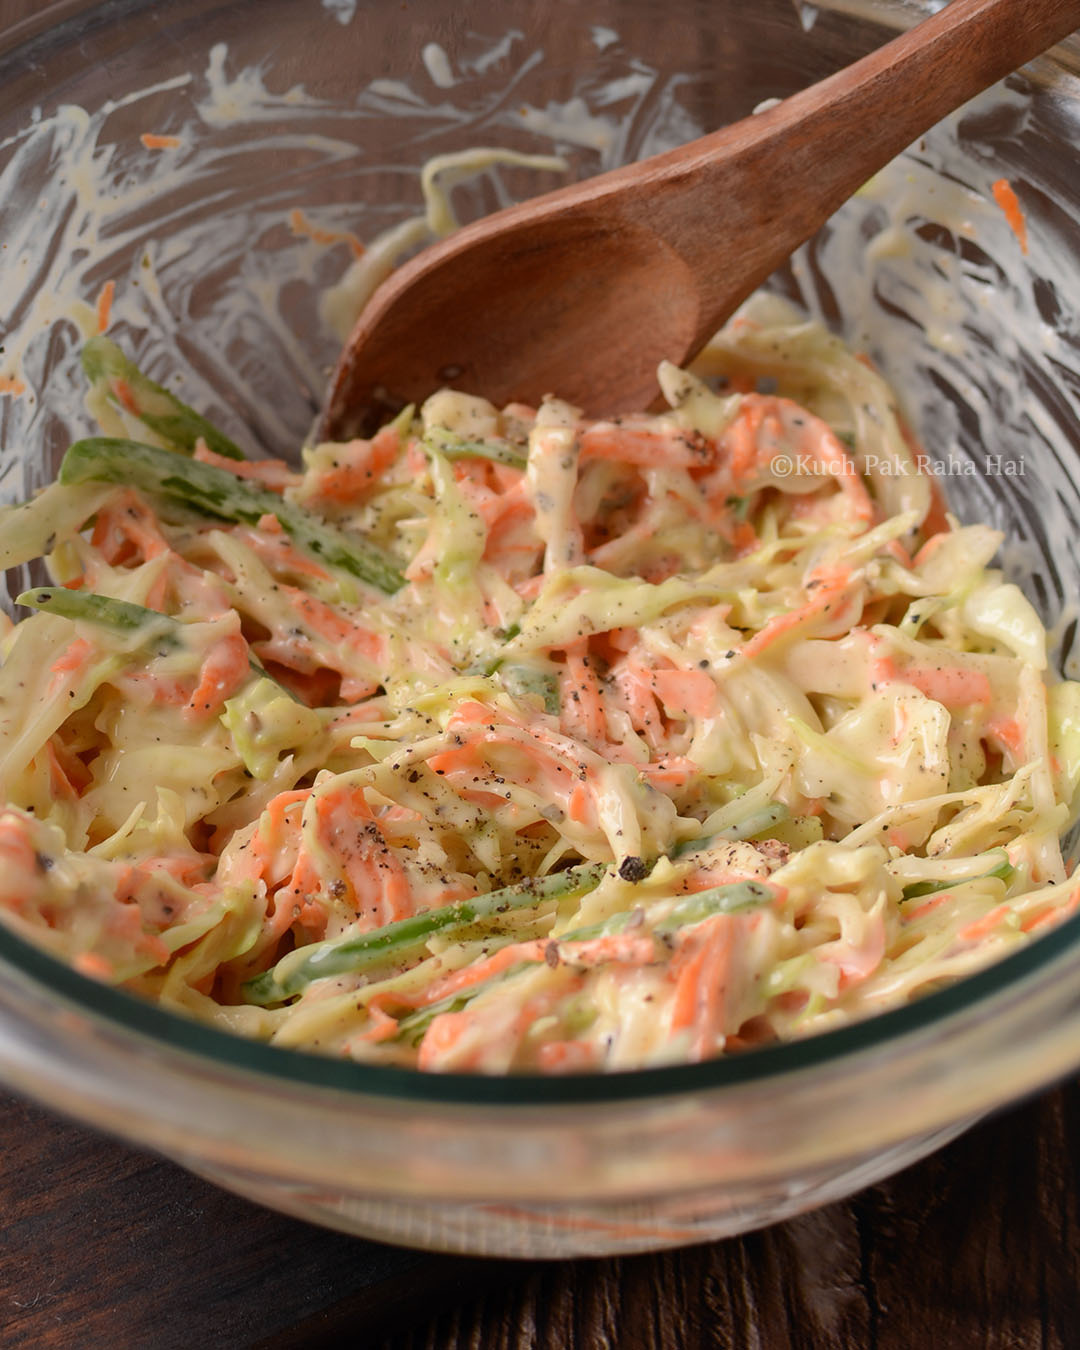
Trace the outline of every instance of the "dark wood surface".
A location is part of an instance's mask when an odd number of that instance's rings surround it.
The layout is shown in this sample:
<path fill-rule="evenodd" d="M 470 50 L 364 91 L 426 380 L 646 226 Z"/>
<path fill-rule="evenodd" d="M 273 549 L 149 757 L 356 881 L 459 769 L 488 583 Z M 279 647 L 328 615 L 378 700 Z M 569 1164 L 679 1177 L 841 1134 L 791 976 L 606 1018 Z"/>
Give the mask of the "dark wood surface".
<path fill-rule="evenodd" d="M 113 1142 L 13 1098 L 0 1096 L 0 1350 L 288 1350 L 340 1346 L 379 1350 L 693 1350 L 699 1347 L 919 1350 L 1023 1350 L 1080 1348 L 1080 1234 L 1077 1186 L 1080 1151 L 1080 1086 L 1071 1084 L 977 1127 L 934 1157 L 849 1201 L 746 1237 L 656 1256 L 545 1264 L 468 1261 L 403 1252 L 308 1226 L 239 1200 L 167 1163 Z M 777 29 L 769 60 L 779 93 L 799 29 L 792 6 L 772 5 Z M 703 80 L 695 110 L 705 126 L 723 121 L 714 101 L 752 104 Z M 814 34 L 825 50 L 852 56 L 843 19 L 822 14 Z M 703 64 L 726 39 L 715 27 L 713 7 L 701 0 L 698 39 Z M 619 27 L 630 50 L 643 47 L 614 0 L 597 1 L 592 19 Z M 558 55 L 561 12 L 554 10 L 541 45 Z M 691 36 L 672 30 L 689 52 Z"/>
<path fill-rule="evenodd" d="M 167 1163 L 84 1130 L 14 1098 L 0 1097 L 0 1345 L 6 1350 L 190 1350 L 282 1350 L 345 1346 L 379 1350 L 585 1350 L 628 1347 L 687 1350 L 703 1347 L 918 1350 L 922 1347 L 1069 1350 L 1080 1345 L 1080 1227 L 1078 1223 L 1080 1084 L 1071 1084 L 981 1124 L 941 1153 L 853 1199 L 742 1238 L 652 1256 L 559 1263 L 484 1262 L 404 1252 L 311 1227 L 239 1200 Z"/>

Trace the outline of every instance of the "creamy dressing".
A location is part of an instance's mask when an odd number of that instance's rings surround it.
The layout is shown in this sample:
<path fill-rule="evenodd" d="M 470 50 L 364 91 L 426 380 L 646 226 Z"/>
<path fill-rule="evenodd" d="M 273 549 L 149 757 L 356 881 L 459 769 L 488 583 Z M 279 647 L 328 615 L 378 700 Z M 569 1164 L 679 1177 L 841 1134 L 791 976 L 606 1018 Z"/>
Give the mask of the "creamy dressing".
<path fill-rule="evenodd" d="M 1033 606 L 990 565 L 1000 537 L 986 526 L 950 527 L 889 418 L 863 419 L 892 398 L 884 382 L 822 329 L 766 296 L 746 308 L 703 358 L 728 391 L 717 395 L 690 372 L 664 370 L 671 412 L 591 422 L 563 401 L 498 409 L 479 396 L 445 389 L 366 440 L 308 448 L 300 474 L 278 461 L 238 459 L 235 445 L 144 377 L 106 337 L 85 344 L 83 364 L 105 419 L 139 438 L 81 441 L 67 451 L 57 486 L 0 518 L 0 564 L 22 565 L 43 549 L 53 581 L 19 597 L 35 614 L 7 633 L 0 680 L 0 915 L 89 974 L 205 1019 L 295 1047 L 432 1071 L 565 1073 L 702 1059 L 864 1018 L 984 966 L 1080 905 L 1059 849 L 1080 797 L 1080 684 L 1045 685 L 1045 634 Z"/>
<path fill-rule="evenodd" d="M 130 93 L 93 110 L 63 105 L 46 116 L 39 108 L 28 126 L 1 146 L 0 210 L 5 242 L 4 352 L 0 358 L 0 416 L 6 444 L 41 435 L 40 409 L 47 388 L 51 442 L 61 444 L 86 428 L 74 350 L 98 325 L 98 303 L 107 282 L 114 282 L 109 326 L 138 335 L 140 357 L 148 369 L 167 375 L 190 400 L 221 417 L 240 442 L 290 452 L 306 433 L 338 341 L 365 298 L 398 258 L 455 224 L 448 196 L 429 186 L 424 224 L 406 213 L 424 205 L 415 186 L 405 188 L 398 218 L 365 229 L 368 254 L 352 268 L 348 248 L 319 234 L 342 238 L 358 227 L 355 208 L 302 206 L 313 231 L 293 228 L 297 197 L 273 191 L 245 168 L 303 153 L 327 177 L 351 171 L 366 119 L 373 114 L 407 119 L 423 116 L 469 136 L 470 114 L 450 103 L 430 102 L 421 87 L 429 76 L 437 94 L 510 61 L 515 83 L 543 67 L 543 51 L 525 51 L 519 30 L 473 43 L 456 58 L 456 75 L 443 48 L 428 43 L 422 79 L 371 80 L 351 107 L 329 107 L 300 86 L 277 88 L 266 65 L 235 67 L 224 43 L 213 46 L 202 69 Z M 521 100 L 486 115 L 484 140 L 499 129 L 529 125 L 537 143 L 537 159 L 501 151 L 458 161 L 448 176 L 468 188 L 468 211 L 481 182 L 501 203 L 508 200 L 499 178 L 499 163 L 565 173 L 564 160 L 549 154 L 555 143 L 598 155 L 603 167 L 624 155 L 665 149 L 700 131 L 667 100 L 636 132 L 642 144 L 630 145 L 630 130 L 656 77 L 640 62 L 635 70 L 541 109 Z M 22 500 L 51 476 L 49 459 L 27 454 L 2 466 L 8 500 Z M 117 109 L 143 111 L 146 134 L 177 142 L 163 148 L 112 139 Z M 356 5 L 344 1 L 323 5 L 331 22 L 352 23 Z M 189 209 L 203 191 L 213 193 L 215 211 Z M 212 293 L 194 283 L 202 276 L 221 278 Z M 229 191 L 239 164 L 246 186 Z M 244 132 L 243 151 L 236 152 L 236 132 Z M 199 333 L 197 360 L 188 336 Z"/>
<path fill-rule="evenodd" d="M 9 705 L 8 784 L 19 811 L 0 817 L 15 910 L 31 894 L 49 907 L 78 888 L 95 902 L 46 939 L 89 973 L 282 1042 L 378 1059 L 387 1027 L 365 976 L 311 977 L 306 946 L 362 934 L 516 876 L 544 875 L 572 856 L 615 867 L 574 917 L 575 898 L 514 930 L 527 971 L 494 969 L 468 1011 L 440 1004 L 414 1035 L 400 989 L 438 991 L 491 947 L 434 943 L 429 963 L 386 980 L 398 1029 L 384 1057 L 432 1068 L 567 1070 L 705 1056 L 773 1035 L 803 1035 L 907 998 L 926 983 L 967 973 L 1076 906 L 1057 846 L 1080 776 L 1080 708 L 1073 693 L 1046 696 L 1039 673 L 1042 633 L 1032 607 L 976 558 L 981 527 L 951 534 L 924 562 L 903 559 L 932 497 L 898 431 L 888 390 L 854 371 L 827 389 L 841 353 L 768 306 L 704 360 L 703 371 L 746 381 L 735 398 L 718 400 L 680 371 L 669 374 L 675 411 L 656 425 L 582 427 L 571 412 L 495 411 L 431 414 L 386 462 L 386 491 L 335 498 L 329 486 L 381 454 L 374 442 L 311 450 L 302 481 L 264 471 L 336 522 L 399 549 L 410 585 L 380 613 L 317 568 L 266 514 L 257 526 L 168 535 L 169 549 L 228 581 L 235 603 L 269 632 L 252 650 L 299 682 L 340 662 L 342 709 L 325 719 L 235 660 L 240 634 L 222 629 L 214 589 L 187 595 L 183 646 L 125 674 L 131 651 L 105 642 L 87 676 L 66 620 L 48 614 L 17 631 L 5 671 L 51 671 L 32 717 Z M 142 364 L 169 383 L 184 351 L 184 397 L 223 419 L 241 442 L 291 451 L 302 438 L 338 334 L 401 255 L 455 226 L 454 190 L 465 215 L 508 198 L 500 172 L 604 168 L 681 143 L 701 130 L 644 60 L 558 100 L 520 96 L 479 112 L 443 97 L 505 61 L 511 88 L 545 62 L 515 30 L 454 56 L 429 42 L 416 76 L 371 80 L 349 108 L 335 108 L 214 46 L 204 68 L 91 110 L 61 106 L 5 144 L 0 183 L 12 289 L 0 390 L 7 442 L 34 434 L 46 402 L 59 441 L 86 429 L 74 349 L 100 327 L 137 336 Z M 1075 392 L 1016 378 L 1031 362 L 1069 369 L 1080 283 L 1060 267 L 1053 223 L 1029 230 L 1029 254 L 994 196 L 1003 145 L 1038 134 L 1029 89 L 1010 85 L 969 105 L 867 186 L 793 262 L 785 287 L 887 369 L 940 464 L 985 461 L 987 474 L 943 483 L 963 515 L 1011 527 L 1004 564 L 1054 612 L 1065 587 L 1044 561 L 1077 527 L 1071 499 L 1017 473 L 1007 503 L 990 464 L 1020 464 L 1031 435 L 1060 455 Z M 327 173 L 355 172 L 358 136 L 373 113 L 417 128 L 528 132 L 538 153 L 487 150 L 437 157 L 418 187 L 356 240 L 354 211 L 331 201 L 298 209 L 288 187 L 248 200 L 233 133 L 260 155 L 301 156 Z M 113 680 L 131 701 L 93 724 L 116 743 L 99 754 L 90 791 L 58 800 L 42 758 L 70 690 L 91 703 Z M 823 420 L 810 439 L 782 418 L 754 450 L 760 478 L 710 483 L 707 525 L 688 474 L 768 403 L 777 379 Z M 130 570 L 71 538 L 53 568 L 150 608 L 165 570 L 149 557 Z M 113 906 L 114 862 L 145 840 L 176 868 L 175 886 L 140 880 L 132 897 L 155 930 L 129 946 Z M 812 644 L 835 640 L 863 609 L 899 592 L 927 612 L 823 664 Z M 451 468 L 431 434 L 493 436 L 505 467 L 522 450 L 529 450 L 521 485 Z M 184 832 L 208 815 L 233 837 L 221 856 L 222 890 L 191 888 L 182 869 L 209 866 Z M 855 468 L 893 519 L 847 552 L 834 531 L 865 518 L 838 436 L 855 441 Z M 755 840 L 693 864 L 655 859 L 700 828 L 750 829 Z M 180 687 L 191 702 L 155 713 L 165 749 L 138 760 L 129 708 Z M 273 970 L 282 1007 L 238 1008 L 242 977 L 267 967 L 285 930 L 298 944 Z M 194 756 L 183 733 L 203 688 L 229 705 Z M 710 557 L 717 537 L 745 552 L 741 501 L 782 502 L 750 517 L 758 564 Z M 771 561 L 778 528 L 824 531 L 792 570 Z M 685 891 L 734 886 L 736 910 L 685 919 Z M 489 553 L 499 487 L 519 494 L 524 514 Z M 642 858 L 670 888 L 638 933 Z M 588 643 L 607 634 L 603 728 L 598 730 Z M 146 110 L 140 144 L 113 140 L 110 119 L 120 108 Z M 343 851 L 340 824 L 389 808 L 391 815 Z M 9 495 L 23 498 L 51 472 L 26 455 Z M 66 758 L 91 730 L 81 723 L 56 742 L 61 774 L 80 772 Z M 573 936 L 591 912 L 627 921 L 604 935 Z M 216 1006 L 198 983 L 220 967 L 232 996 Z M 610 513 L 612 539 L 583 541 L 580 522 Z M 51 882 L 22 871 L 28 841 L 50 862 Z M 297 893 L 295 927 L 270 893 L 290 877 Z M 683 793 L 705 764 L 723 799 Z M 1013 781 L 983 783 L 988 742 Z M 923 905 L 898 910 L 900 886 L 931 886 Z M 643 482 L 655 509 L 640 521 L 627 482 Z M 352 23 L 355 3 L 323 0 L 328 22 Z M 484 759 L 483 788 L 469 789 L 463 750 Z M 420 791 L 408 776 L 441 757 L 445 766 Z M 1064 609 L 1051 637 L 1072 641 L 1076 609 Z M 598 52 L 619 46 L 615 29 L 593 28 Z M 521 766 L 542 745 L 548 781 Z M 777 450 L 808 458 L 793 480 Z M 699 576 L 690 584 L 670 575 L 673 557 Z M 204 183 L 217 211 L 190 211 Z M 335 902 L 369 889 L 355 915 Z M 474 707 L 499 727 L 477 737 Z M 242 852 L 257 841 L 266 859 L 255 869 Z M 172 952 L 203 946 L 162 975 Z M 789 358 L 767 351 L 782 328 Z M 644 469 L 660 445 L 673 462 Z M 104 510 L 122 531 L 123 501 Z M 129 809 L 150 782 L 158 798 Z M 1023 210 L 1028 186 L 1010 174 Z"/>
<path fill-rule="evenodd" d="M 425 45 L 421 53 L 421 58 L 433 83 L 440 89 L 450 89 L 455 85 L 456 81 L 447 52 L 438 44 L 433 42 Z"/>

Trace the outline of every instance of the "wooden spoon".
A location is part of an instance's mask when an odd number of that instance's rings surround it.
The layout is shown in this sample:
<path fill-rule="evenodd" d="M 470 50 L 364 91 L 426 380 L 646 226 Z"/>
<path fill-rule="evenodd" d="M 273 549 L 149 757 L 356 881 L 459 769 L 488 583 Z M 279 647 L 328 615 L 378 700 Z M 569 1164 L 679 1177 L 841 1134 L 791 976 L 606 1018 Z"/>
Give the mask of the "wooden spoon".
<path fill-rule="evenodd" d="M 946 8 L 853 65 L 764 112 L 659 156 L 584 181 L 483 218 L 418 254 L 379 287 L 361 314 L 337 365 L 318 429 L 327 440 L 369 433 L 397 406 L 422 399 L 444 384 L 484 395 L 497 404 L 555 393 L 597 416 L 647 407 L 657 392 L 655 370 L 662 357 L 681 364 L 694 355 L 738 306 L 865 181 L 946 114 L 1080 26 L 1080 0 L 953 0 Z"/>

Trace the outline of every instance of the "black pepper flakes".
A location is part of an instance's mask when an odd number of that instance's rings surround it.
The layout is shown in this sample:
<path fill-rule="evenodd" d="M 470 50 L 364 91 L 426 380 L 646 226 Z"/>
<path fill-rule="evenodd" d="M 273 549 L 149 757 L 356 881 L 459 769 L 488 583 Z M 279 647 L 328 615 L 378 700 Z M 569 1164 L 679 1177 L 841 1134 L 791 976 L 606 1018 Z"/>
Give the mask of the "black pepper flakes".
<path fill-rule="evenodd" d="M 618 874 L 622 880 L 632 883 L 637 883 L 645 879 L 649 874 L 650 869 L 644 859 L 638 856 L 628 855 L 619 863 Z"/>

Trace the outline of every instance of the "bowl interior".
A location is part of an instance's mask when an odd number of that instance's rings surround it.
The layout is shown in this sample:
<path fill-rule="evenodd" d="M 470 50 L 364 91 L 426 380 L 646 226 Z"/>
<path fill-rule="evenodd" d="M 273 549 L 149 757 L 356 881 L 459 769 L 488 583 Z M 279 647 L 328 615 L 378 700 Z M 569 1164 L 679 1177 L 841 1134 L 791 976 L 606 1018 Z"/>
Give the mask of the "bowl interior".
<path fill-rule="evenodd" d="M 52 478 L 67 443 L 90 430 L 77 352 L 104 295 L 111 295 L 111 331 L 144 367 L 253 451 L 293 457 L 309 429 L 340 342 L 320 304 L 367 239 L 422 210 L 418 171 L 427 160 L 482 145 L 564 156 L 576 178 L 670 147 L 802 87 L 880 44 L 913 5 L 793 6 L 786 0 L 745 4 L 603 0 L 538 7 L 524 0 L 446 9 L 440 0 L 411 0 L 408 12 L 346 0 L 177 0 L 53 6 L 60 22 L 0 50 L 0 235 L 5 282 L 0 300 L 0 499 L 16 502 Z M 1080 559 L 1074 545 L 1080 512 L 1075 456 L 1080 446 L 1080 175 L 1074 173 L 1080 82 L 1046 61 L 949 118 L 848 204 L 772 285 L 839 331 L 885 370 L 956 514 L 1004 530 L 1003 568 L 1026 589 L 1053 633 L 1059 670 L 1075 675 Z M 554 172 L 505 164 L 460 178 L 451 199 L 462 221 L 559 183 Z M 1004 987 L 1007 968 L 913 1016 L 859 1031 L 853 1049 Z M 1027 252 L 993 199 L 993 183 L 1010 181 L 1027 218 Z M 0 955 L 47 979 L 49 963 L 0 931 Z M 121 1018 L 130 1000 L 92 993 L 98 1009 Z M 9 576 L 5 600 L 41 578 L 21 570 Z M 167 1040 L 173 1018 L 155 1011 L 147 1024 Z M 66 971 L 62 980 L 74 999 L 85 982 Z M 187 1043 L 214 1055 L 219 1037 Z M 715 1081 L 745 1070 L 707 1066 Z"/>

